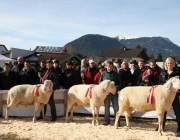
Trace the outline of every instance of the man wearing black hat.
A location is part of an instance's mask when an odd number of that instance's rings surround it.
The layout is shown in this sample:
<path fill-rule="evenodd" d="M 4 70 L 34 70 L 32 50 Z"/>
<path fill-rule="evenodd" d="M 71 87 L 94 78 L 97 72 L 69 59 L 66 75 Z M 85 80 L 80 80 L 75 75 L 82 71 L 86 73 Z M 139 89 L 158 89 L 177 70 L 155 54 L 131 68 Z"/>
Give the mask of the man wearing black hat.
<path fill-rule="evenodd" d="M 118 58 L 114 63 L 116 64 L 114 64 L 117 69 L 118 74 L 119 72 L 119 71 L 121 68 L 121 63 L 122 63 Z"/>
<path fill-rule="evenodd" d="M 41 75 L 41 83 L 44 83 L 45 80 L 51 80 L 53 83 L 53 90 L 59 89 L 59 79 L 57 71 L 54 69 L 52 60 L 47 60 L 46 63 L 46 68 L 45 72 Z M 50 97 L 48 104 L 50 105 L 52 118 L 51 121 L 51 122 L 56 121 L 56 109 L 54 101 L 54 91 Z M 42 112 L 41 112 L 39 117 L 36 119 L 42 119 Z M 44 109 L 44 115 L 46 112 L 47 104 L 46 106 L 45 104 Z"/>
<path fill-rule="evenodd" d="M 62 71 L 60 67 L 59 66 L 59 61 L 55 59 L 53 62 L 53 65 L 56 70 L 58 73 L 59 81 L 59 83 L 62 87 Z"/>

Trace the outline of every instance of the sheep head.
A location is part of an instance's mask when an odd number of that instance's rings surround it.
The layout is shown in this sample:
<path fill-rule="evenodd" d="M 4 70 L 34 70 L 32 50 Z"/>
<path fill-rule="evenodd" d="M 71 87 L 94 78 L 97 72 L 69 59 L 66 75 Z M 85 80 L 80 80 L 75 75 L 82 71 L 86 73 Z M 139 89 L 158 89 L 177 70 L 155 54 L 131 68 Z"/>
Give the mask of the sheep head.
<path fill-rule="evenodd" d="M 113 81 L 107 80 L 105 80 L 101 82 L 100 85 L 103 89 L 103 91 L 109 93 L 116 94 L 116 90 L 115 83 Z"/>
<path fill-rule="evenodd" d="M 171 87 L 175 90 L 176 90 L 180 89 L 180 81 L 179 76 L 175 76 L 175 77 L 170 78 L 164 85 L 165 90 L 167 90 L 171 89 Z"/>
<path fill-rule="evenodd" d="M 45 80 L 43 86 L 43 90 L 49 92 L 53 92 L 53 84 L 51 80 Z"/>

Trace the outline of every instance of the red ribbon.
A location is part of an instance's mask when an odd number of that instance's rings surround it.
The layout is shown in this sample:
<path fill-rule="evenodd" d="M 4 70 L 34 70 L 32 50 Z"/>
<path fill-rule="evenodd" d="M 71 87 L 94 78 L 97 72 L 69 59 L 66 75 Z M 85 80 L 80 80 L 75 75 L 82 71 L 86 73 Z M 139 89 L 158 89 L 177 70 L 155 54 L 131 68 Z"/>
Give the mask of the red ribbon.
<path fill-rule="evenodd" d="M 154 85 L 154 87 L 153 85 L 149 91 L 146 102 L 150 104 L 153 104 L 154 94 L 154 88 L 158 86 L 156 85 Z"/>
<path fill-rule="evenodd" d="M 86 97 L 87 97 L 89 93 L 89 98 L 92 98 L 92 88 L 96 85 L 91 85 L 88 89 L 85 96 Z"/>
<path fill-rule="evenodd" d="M 36 85 L 30 93 L 31 97 L 33 94 L 33 92 L 35 97 L 36 96 L 39 96 L 38 88 L 42 85 L 41 84 L 37 84 L 39 85 Z M 34 92 L 35 89 L 36 92 L 34 93 Z"/>

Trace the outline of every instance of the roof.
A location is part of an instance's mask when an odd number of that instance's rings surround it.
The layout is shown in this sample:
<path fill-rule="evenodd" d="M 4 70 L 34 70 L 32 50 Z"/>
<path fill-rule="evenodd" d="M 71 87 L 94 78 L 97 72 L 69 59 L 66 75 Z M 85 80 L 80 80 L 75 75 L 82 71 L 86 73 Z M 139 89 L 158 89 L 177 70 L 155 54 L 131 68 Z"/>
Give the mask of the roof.
<path fill-rule="evenodd" d="M 37 52 L 44 52 L 57 53 L 64 53 L 65 48 L 64 47 L 60 47 L 46 46 L 38 46 L 32 51 Z"/>
<path fill-rule="evenodd" d="M 0 45 L 0 46 L 4 47 L 4 48 L 7 52 L 8 50 L 5 45 L 1 44 Z"/>
<path fill-rule="evenodd" d="M 128 58 L 137 57 L 143 50 L 143 48 L 130 48 L 132 49 L 126 48 L 111 48 L 101 54 L 101 56 L 106 57 L 115 57 Z"/>
<path fill-rule="evenodd" d="M 75 55 L 66 54 L 62 54 L 52 53 L 39 53 L 41 54 L 37 53 L 39 54 L 35 53 L 34 56 L 34 57 L 31 55 L 25 57 L 23 58 L 29 60 L 29 58 L 33 58 L 38 57 L 39 62 L 41 60 L 45 60 L 45 61 L 51 58 L 52 56 L 53 59 L 57 59 L 60 63 L 69 59 Z M 79 57 L 75 56 L 76 57 L 80 60 Z"/>
<path fill-rule="evenodd" d="M 174 57 L 176 61 L 180 61 L 180 56 L 172 56 Z"/>

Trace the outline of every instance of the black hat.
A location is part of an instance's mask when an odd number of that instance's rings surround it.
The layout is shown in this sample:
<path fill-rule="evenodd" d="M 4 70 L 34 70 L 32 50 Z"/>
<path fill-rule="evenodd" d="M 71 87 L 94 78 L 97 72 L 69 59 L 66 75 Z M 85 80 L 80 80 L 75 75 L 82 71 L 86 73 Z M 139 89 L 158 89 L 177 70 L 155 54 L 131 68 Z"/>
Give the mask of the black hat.
<path fill-rule="evenodd" d="M 135 63 L 133 64 L 137 64 L 136 60 L 132 60 L 130 63 L 130 64 Z"/>
<path fill-rule="evenodd" d="M 121 60 L 117 59 L 114 63 L 122 63 Z"/>
<path fill-rule="evenodd" d="M 47 60 L 46 63 L 53 63 L 52 60 Z"/>
<path fill-rule="evenodd" d="M 59 61 L 55 59 L 53 62 L 56 63 L 58 63 L 59 65 Z"/>

